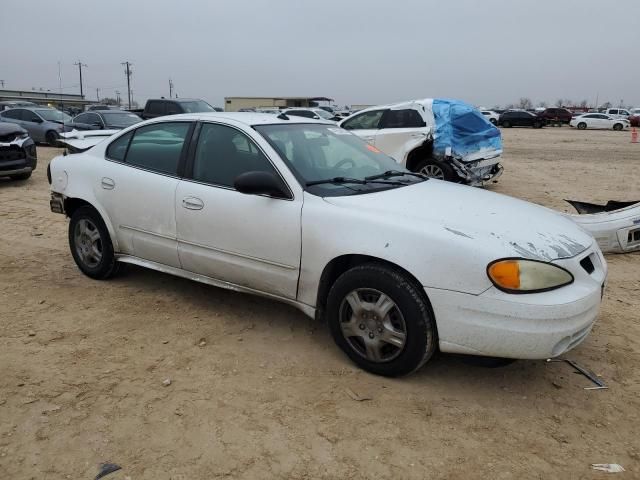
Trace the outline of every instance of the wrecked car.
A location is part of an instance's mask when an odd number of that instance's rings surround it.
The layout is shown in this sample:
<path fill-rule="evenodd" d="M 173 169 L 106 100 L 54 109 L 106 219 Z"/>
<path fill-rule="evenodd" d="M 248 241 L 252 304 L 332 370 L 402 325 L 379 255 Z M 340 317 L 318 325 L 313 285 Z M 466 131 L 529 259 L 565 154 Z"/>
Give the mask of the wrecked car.
<path fill-rule="evenodd" d="M 567 215 L 575 222 L 587 231 L 594 237 L 602 251 L 606 253 L 624 253 L 636 251 L 640 251 L 640 201 L 621 202 L 612 200 L 603 205 L 571 200 L 565 200 L 577 210 L 578 215 L 572 214 Z"/>
<path fill-rule="evenodd" d="M 423 99 L 389 105 L 372 107 L 361 111 L 339 122 L 340 126 L 350 131 L 393 158 L 401 165 L 414 172 L 419 172 L 433 178 L 479 186 L 498 179 L 504 170 L 498 159 L 503 151 L 500 131 L 474 107 L 458 100 L 444 99 Z"/>
<path fill-rule="evenodd" d="M 35 143 L 26 130 L 20 126 L 12 123 L 4 122 L 0 122 L 0 177 L 8 176 L 12 179 L 19 180 L 24 180 L 30 177 L 37 164 L 37 152 Z"/>
<path fill-rule="evenodd" d="M 568 218 L 544 208 L 503 195 L 425 177 L 399 166 L 395 160 L 344 129 L 320 120 L 253 113 L 199 113 L 159 118 L 129 127 L 84 152 L 54 158 L 50 164 L 51 210 L 69 217 L 68 237 L 71 254 L 78 268 L 89 277 L 102 280 L 114 276 L 122 263 L 133 264 L 235 291 L 260 295 L 295 306 L 307 315 L 325 320 L 337 345 L 358 366 L 377 375 L 396 376 L 410 373 L 425 364 L 436 351 L 522 359 L 543 359 L 558 356 L 579 345 L 588 335 L 597 317 L 608 268 L 594 239 Z"/>

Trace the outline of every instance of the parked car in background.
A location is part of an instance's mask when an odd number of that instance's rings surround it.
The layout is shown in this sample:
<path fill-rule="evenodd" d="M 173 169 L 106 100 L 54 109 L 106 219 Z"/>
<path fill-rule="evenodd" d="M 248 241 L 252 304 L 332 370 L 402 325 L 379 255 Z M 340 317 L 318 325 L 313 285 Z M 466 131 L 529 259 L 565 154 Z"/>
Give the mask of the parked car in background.
<path fill-rule="evenodd" d="M 212 112 L 216 111 L 213 107 L 203 100 L 197 99 L 151 99 L 147 101 L 143 110 L 131 110 L 132 113 L 136 113 L 143 119 L 150 119 L 162 116 L 186 113 L 191 113 Z"/>
<path fill-rule="evenodd" d="M 29 178 L 32 172 L 37 166 L 37 152 L 35 143 L 29 135 L 27 131 L 19 125 L 2 121 L 0 124 L 0 177 L 9 177 L 16 180 L 23 180 Z"/>
<path fill-rule="evenodd" d="M 334 121 L 341 120 L 334 113 L 330 112 L 325 109 L 321 108 L 316 108 L 312 107 L 306 108 L 298 107 L 300 108 L 291 108 L 284 110 L 281 112 L 288 116 L 292 116 L 301 117 L 319 120 L 325 120 Z"/>
<path fill-rule="evenodd" d="M 53 108 L 43 107 L 26 107 L 22 108 L 16 108 L 0 112 L 0 120 L 18 124 L 28 131 L 31 138 L 36 142 L 47 143 L 52 146 L 56 146 L 58 137 L 61 132 L 69 131 L 73 128 L 68 125 L 73 120 L 69 115 Z"/>
<path fill-rule="evenodd" d="M 542 128 L 546 122 L 545 119 L 526 111 L 506 111 L 499 116 L 498 125 L 507 128 L 514 127 L 525 127 Z"/>
<path fill-rule="evenodd" d="M 94 104 L 92 105 L 87 105 L 85 111 L 102 110 L 121 110 L 122 108 L 121 106 L 117 105 L 98 104 Z"/>
<path fill-rule="evenodd" d="M 630 124 L 629 120 L 622 118 L 616 118 L 609 115 L 598 113 L 588 113 L 571 119 L 570 126 L 575 127 L 578 129 L 612 129 L 617 131 L 629 128 Z"/>
<path fill-rule="evenodd" d="M 231 290 L 262 295 L 294 306 L 309 316 L 326 320 L 336 343 L 353 362 L 371 373 L 388 376 L 405 375 L 421 367 L 438 351 L 511 358 L 544 359 L 564 354 L 585 340 L 598 316 L 607 265 L 594 239 L 571 220 L 540 206 L 491 192 L 435 180 L 409 172 L 379 150 L 331 123 L 298 117 L 281 118 L 268 114 L 207 113 L 166 118 L 134 125 L 83 153 L 55 157 L 50 164 L 51 210 L 69 217 L 68 235 L 70 251 L 80 271 L 93 279 L 107 279 L 115 274 L 122 263 L 134 264 Z M 474 118 L 495 129 L 476 111 Z M 433 104 L 438 115 L 439 108 L 456 104 Z"/>
<path fill-rule="evenodd" d="M 339 126 L 356 134 L 373 146 L 395 159 L 398 163 L 411 171 L 435 178 L 478 186 L 497 179 L 502 174 L 503 168 L 499 162 L 502 146 L 499 130 L 494 126 L 475 108 L 457 100 L 437 99 L 421 99 L 401 103 L 367 108 L 339 122 Z"/>
<path fill-rule="evenodd" d="M 625 118 L 625 119 L 631 116 L 631 112 L 626 109 L 620 108 L 610 108 L 604 111 L 604 113 L 611 116 L 615 118 Z"/>
<path fill-rule="evenodd" d="M 24 107 L 37 107 L 38 105 L 32 102 L 26 101 L 1 101 L 0 104 L 0 111 L 1 111 L 13 108 Z"/>
<path fill-rule="evenodd" d="M 545 123 L 565 124 L 569 124 L 572 117 L 572 112 L 567 109 L 563 108 L 547 108 L 542 111 L 537 113 L 537 116 L 545 120 Z"/>
<path fill-rule="evenodd" d="M 487 118 L 492 124 L 497 125 L 499 118 L 499 114 L 493 111 L 489 110 L 480 110 L 481 114 Z"/>
<path fill-rule="evenodd" d="M 130 112 L 119 110 L 93 110 L 82 113 L 73 118 L 71 126 L 77 130 L 93 130 L 98 129 L 119 130 L 131 126 L 143 120 L 136 114 Z"/>

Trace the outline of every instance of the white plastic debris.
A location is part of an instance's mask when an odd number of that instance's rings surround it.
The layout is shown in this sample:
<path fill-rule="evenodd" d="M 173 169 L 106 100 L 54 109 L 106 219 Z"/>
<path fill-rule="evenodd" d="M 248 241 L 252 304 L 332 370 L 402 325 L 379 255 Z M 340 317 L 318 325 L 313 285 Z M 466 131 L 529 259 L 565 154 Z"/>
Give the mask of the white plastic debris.
<path fill-rule="evenodd" d="M 624 472 L 625 470 L 621 465 L 617 464 L 592 464 L 591 466 L 593 470 L 595 470 L 610 473 L 617 473 Z"/>

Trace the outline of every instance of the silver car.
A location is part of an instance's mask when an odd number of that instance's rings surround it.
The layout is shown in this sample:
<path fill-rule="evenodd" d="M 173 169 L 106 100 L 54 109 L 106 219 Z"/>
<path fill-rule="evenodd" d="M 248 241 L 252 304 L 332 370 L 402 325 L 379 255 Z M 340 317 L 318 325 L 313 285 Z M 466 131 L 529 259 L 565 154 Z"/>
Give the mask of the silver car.
<path fill-rule="evenodd" d="M 69 131 L 73 128 L 67 125 L 72 122 L 72 118 L 68 115 L 56 109 L 45 107 L 33 107 L 29 108 L 14 108 L 0 112 L 0 120 L 20 125 L 26 130 L 35 142 L 45 142 L 52 146 L 56 146 L 60 133 L 64 131 Z"/>

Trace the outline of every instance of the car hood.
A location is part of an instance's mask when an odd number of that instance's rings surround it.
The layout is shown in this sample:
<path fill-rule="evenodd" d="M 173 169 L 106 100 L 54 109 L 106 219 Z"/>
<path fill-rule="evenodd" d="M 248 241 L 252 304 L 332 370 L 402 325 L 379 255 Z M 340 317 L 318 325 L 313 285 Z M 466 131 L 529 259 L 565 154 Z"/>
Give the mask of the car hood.
<path fill-rule="evenodd" d="M 520 257 L 548 261 L 572 257 L 586 250 L 594 242 L 593 237 L 567 218 L 549 209 L 511 197 L 472 187 L 431 179 L 414 185 L 373 193 L 339 197 L 326 197 L 325 201 L 336 206 L 358 210 L 362 214 L 370 214 L 377 217 L 384 216 L 383 221 L 395 226 L 400 222 L 420 230 L 424 229 L 434 235 L 448 235 L 460 245 L 485 253 L 491 258 Z"/>

